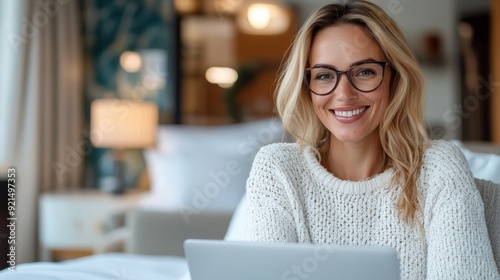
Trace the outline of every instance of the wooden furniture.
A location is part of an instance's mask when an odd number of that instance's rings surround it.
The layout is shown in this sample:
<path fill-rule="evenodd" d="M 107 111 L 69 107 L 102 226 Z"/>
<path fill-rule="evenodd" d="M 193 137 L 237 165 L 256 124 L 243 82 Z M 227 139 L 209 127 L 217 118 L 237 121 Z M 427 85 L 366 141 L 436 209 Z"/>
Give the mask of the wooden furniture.
<path fill-rule="evenodd" d="M 500 1 L 491 1 L 491 46 L 490 50 L 491 52 L 491 69 L 492 73 L 491 78 L 491 90 L 492 94 L 491 96 L 492 100 L 490 104 L 491 104 L 491 119 L 492 139 L 494 143 L 500 144 L 500 72 L 500 54 L 498 51 L 500 48 Z"/>

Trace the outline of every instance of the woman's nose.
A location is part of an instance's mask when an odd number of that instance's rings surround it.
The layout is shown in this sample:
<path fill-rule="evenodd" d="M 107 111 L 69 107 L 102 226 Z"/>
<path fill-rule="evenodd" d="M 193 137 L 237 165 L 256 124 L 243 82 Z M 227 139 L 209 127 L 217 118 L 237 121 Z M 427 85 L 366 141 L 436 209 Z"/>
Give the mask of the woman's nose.
<path fill-rule="evenodd" d="M 340 101 L 346 101 L 350 100 L 355 99 L 358 97 L 358 93 L 354 87 L 350 82 L 346 74 L 342 75 L 340 75 L 339 78 L 337 86 L 334 90 L 333 93 L 334 94 L 336 99 Z"/>

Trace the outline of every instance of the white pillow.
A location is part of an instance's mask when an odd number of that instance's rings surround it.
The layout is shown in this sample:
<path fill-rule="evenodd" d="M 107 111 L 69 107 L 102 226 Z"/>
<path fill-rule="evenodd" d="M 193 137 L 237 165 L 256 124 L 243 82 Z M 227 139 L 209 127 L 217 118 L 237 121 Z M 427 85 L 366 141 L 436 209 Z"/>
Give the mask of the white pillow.
<path fill-rule="evenodd" d="M 468 162 L 474 177 L 477 178 L 487 180 L 500 184 L 500 155 L 487 153 L 481 153 L 472 151 L 464 146 L 462 142 L 455 140 L 451 141 L 458 146 L 463 153 Z"/>
<path fill-rule="evenodd" d="M 168 208 L 200 211 L 205 210 L 225 210 L 233 211 L 245 191 L 246 183 L 254 157 L 260 147 L 271 143 L 283 141 L 283 135 L 280 121 L 275 119 L 257 121 L 244 123 L 210 127 L 179 125 L 164 125 L 159 128 L 157 149 L 145 149 L 145 157 L 148 168 L 151 185 L 151 196 L 146 204 L 160 204 L 163 208 Z"/>
<path fill-rule="evenodd" d="M 244 241 L 248 240 L 246 233 L 246 213 L 247 201 L 245 193 L 239 203 L 232 217 L 225 236 L 223 240 L 236 241 Z"/>

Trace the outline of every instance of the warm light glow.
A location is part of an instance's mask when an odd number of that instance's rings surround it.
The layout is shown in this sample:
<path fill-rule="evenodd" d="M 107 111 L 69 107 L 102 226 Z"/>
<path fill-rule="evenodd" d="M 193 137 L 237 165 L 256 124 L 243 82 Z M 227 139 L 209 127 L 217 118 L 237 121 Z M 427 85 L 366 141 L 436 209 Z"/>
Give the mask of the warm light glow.
<path fill-rule="evenodd" d="M 268 26 L 271 19 L 271 12 L 268 4 L 251 4 L 248 8 L 247 17 L 248 15 L 248 20 L 251 26 L 256 29 L 263 29 L 267 27 Z"/>
<path fill-rule="evenodd" d="M 120 59 L 120 64 L 123 69 L 128 72 L 133 73 L 137 72 L 141 69 L 142 63 L 142 59 L 139 53 L 130 51 L 126 51 L 121 54 Z"/>
<path fill-rule="evenodd" d="M 199 8 L 198 1 L 194 0 L 174 0 L 174 5 L 176 10 L 180 13 L 192 13 L 196 12 Z"/>
<path fill-rule="evenodd" d="M 237 71 L 231 68 L 227 67 L 211 67 L 206 71 L 205 76 L 207 81 L 213 84 L 218 84 L 220 87 L 225 88 L 231 87 L 237 80 L 238 79 L 238 75 Z"/>
<path fill-rule="evenodd" d="M 276 35 L 287 31 L 290 25 L 290 16 L 291 12 L 288 7 L 278 2 L 269 0 L 263 0 L 246 5 L 238 14 L 237 19 L 237 23 L 241 31 L 244 33 L 255 35 Z"/>
<path fill-rule="evenodd" d="M 224 13 L 230 14 L 234 14 L 240 9 L 243 2 L 243 0 L 212 0 L 210 5 L 214 10 L 217 14 L 226 14 Z"/>
<path fill-rule="evenodd" d="M 96 147 L 121 148 L 141 148 L 154 146 L 156 139 L 156 135 L 158 120 L 158 107 L 155 103 L 147 101 L 136 101 L 121 99 L 97 99 L 91 103 L 91 127 L 90 136 L 92 144 Z"/>

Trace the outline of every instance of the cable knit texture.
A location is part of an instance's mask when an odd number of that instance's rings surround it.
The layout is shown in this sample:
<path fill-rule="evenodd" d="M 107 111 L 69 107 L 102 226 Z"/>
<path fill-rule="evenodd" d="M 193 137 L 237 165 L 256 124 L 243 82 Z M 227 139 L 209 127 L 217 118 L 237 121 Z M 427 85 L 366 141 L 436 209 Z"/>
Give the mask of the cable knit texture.
<path fill-rule="evenodd" d="M 490 181 L 480 179 L 476 179 L 476 184 L 483 200 L 485 212 L 485 217 L 492 248 L 493 252 L 496 262 L 498 271 L 500 272 L 500 185 L 494 183 Z"/>
<path fill-rule="evenodd" d="M 494 259 L 486 225 L 483 203 L 465 158 L 456 146 L 446 141 L 433 141 L 424 156 L 424 162 L 418 184 L 422 213 L 418 215 L 423 225 L 424 232 L 399 220 L 396 207 L 400 187 L 389 187 L 394 172 L 391 168 L 368 180 L 356 182 L 338 179 L 321 166 L 311 148 L 300 149 L 299 144 L 281 143 L 273 144 L 263 147 L 255 158 L 247 185 L 248 206 L 247 211 L 247 235 L 252 241 L 352 245 L 384 245 L 396 248 L 400 258 L 402 278 L 407 280 L 428 279 L 488 279 L 500 279 Z"/>

